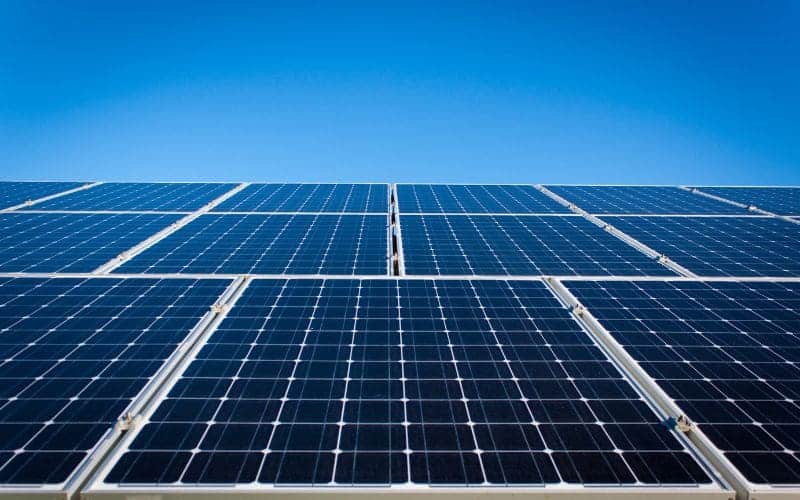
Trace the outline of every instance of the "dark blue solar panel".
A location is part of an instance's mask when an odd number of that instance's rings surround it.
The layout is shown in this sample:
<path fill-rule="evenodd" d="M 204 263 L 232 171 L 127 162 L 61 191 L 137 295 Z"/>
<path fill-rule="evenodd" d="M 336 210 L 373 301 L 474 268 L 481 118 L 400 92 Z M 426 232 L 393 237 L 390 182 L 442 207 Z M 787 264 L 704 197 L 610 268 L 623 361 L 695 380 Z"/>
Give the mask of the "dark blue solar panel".
<path fill-rule="evenodd" d="M 104 479 L 109 483 L 173 486 L 240 484 L 345 486 L 402 484 L 449 485 L 587 484 L 640 485 L 710 483 L 705 472 L 617 369 L 540 282 L 384 280 L 255 280 L 181 375 Z"/>
<path fill-rule="evenodd" d="M 661 253 L 700 276 L 800 276 L 800 225 L 775 218 L 762 217 L 604 217 L 605 220 L 632 237 Z"/>
<path fill-rule="evenodd" d="M 252 184 L 218 206 L 214 210 L 220 212 L 324 212 L 387 213 L 389 204 L 389 192 L 387 184 Z"/>
<path fill-rule="evenodd" d="M 119 272 L 146 273 L 302 274 L 388 274 L 387 217 L 380 215 L 203 215 L 118 268 Z"/>
<path fill-rule="evenodd" d="M 64 214 L 11 212 L 0 215 L 0 272 L 90 272 L 179 219 L 180 215 L 148 214 Z"/>
<path fill-rule="evenodd" d="M 167 358 L 217 299 L 229 283 L 225 280 L 75 279 L 0 278 L 0 485 L 57 484 L 64 482 L 121 415 Z"/>
<path fill-rule="evenodd" d="M 44 210 L 109 211 L 195 211 L 234 188 L 237 184 L 207 183 L 104 183 L 87 190 L 81 191 L 34 205 L 31 209 Z"/>
<path fill-rule="evenodd" d="M 75 182 L 0 182 L 0 209 L 6 208 L 69 190 L 82 186 L 85 183 Z"/>
<path fill-rule="evenodd" d="M 748 205 L 753 205 L 764 210 L 781 215 L 800 215 L 800 188 L 796 187 L 702 187 L 698 188 L 703 192 Z"/>
<path fill-rule="evenodd" d="M 740 214 L 747 214 L 746 209 L 692 193 L 675 187 L 665 186 L 573 186 L 553 185 L 546 188 L 592 214 Z"/>
<path fill-rule="evenodd" d="M 640 365 L 686 413 L 738 469 L 753 483 L 800 484 L 800 317 L 800 283 L 752 282 L 566 282 L 567 286 Z"/>
<path fill-rule="evenodd" d="M 532 186 L 522 185 L 450 185 L 402 184 L 397 186 L 399 210 L 403 213 L 492 213 L 504 214 L 515 213 L 521 214 L 534 213 L 570 213 L 569 209 L 556 202 Z"/>
<path fill-rule="evenodd" d="M 403 251 L 406 274 L 422 275 L 644 275 L 667 276 L 675 274 L 651 258 L 580 216 L 419 216 L 401 215 Z"/>

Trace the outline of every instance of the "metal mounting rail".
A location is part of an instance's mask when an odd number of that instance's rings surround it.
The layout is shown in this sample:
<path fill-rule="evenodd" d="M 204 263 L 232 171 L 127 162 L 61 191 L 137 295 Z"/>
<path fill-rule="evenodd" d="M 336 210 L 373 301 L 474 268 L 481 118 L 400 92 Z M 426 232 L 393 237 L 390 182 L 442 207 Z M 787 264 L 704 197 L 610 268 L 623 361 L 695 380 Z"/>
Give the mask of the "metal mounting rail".
<path fill-rule="evenodd" d="M 781 219 L 796 224 L 800 224 L 800 220 L 795 219 L 790 216 L 782 215 L 762 209 L 756 206 L 734 201 L 720 196 L 707 193 L 698 188 L 685 186 L 679 186 L 679 189 L 685 190 L 697 195 L 712 199 L 742 208 L 754 213 Z"/>
<path fill-rule="evenodd" d="M 85 184 L 76 188 L 43 197 L 33 200 L 29 200 L 20 204 L 0 210 L 0 213 L 5 213 L 32 206 L 42 202 L 68 195 L 100 185 L 103 182 L 94 182 Z"/>
<path fill-rule="evenodd" d="M 92 274 L 100 275 L 109 273 L 137 255 L 141 253 L 163 239 L 177 231 L 202 215 L 209 212 L 215 207 L 244 189 L 250 183 L 241 183 L 234 188 L 195 211 L 175 222 L 112 259 L 94 270 Z"/>
<path fill-rule="evenodd" d="M 573 315 L 594 338 L 614 359 L 624 369 L 626 374 L 639 385 L 663 412 L 685 424 L 678 427 L 705 459 L 721 474 L 723 479 L 735 489 L 737 500 L 746 500 L 750 498 L 749 483 L 702 431 L 686 419 L 683 411 L 614 338 L 611 334 L 573 294 L 560 280 L 545 277 L 544 281 L 550 290 L 572 310 Z"/>
<path fill-rule="evenodd" d="M 394 264 L 392 274 L 395 276 L 405 276 L 406 274 L 402 240 L 402 233 L 400 221 L 399 201 L 396 184 L 391 184 L 390 188 L 391 192 L 390 198 L 391 202 L 390 208 L 391 212 L 391 232 Z"/>
<path fill-rule="evenodd" d="M 542 185 L 534 185 L 534 187 L 557 202 L 568 208 L 573 212 L 582 216 L 586 219 L 602 229 L 648 256 L 679 275 L 687 277 L 697 277 L 697 275 L 688 269 L 674 261 L 666 255 L 658 252 L 647 245 L 641 242 L 607 222 L 581 208 L 575 204 L 552 192 Z"/>

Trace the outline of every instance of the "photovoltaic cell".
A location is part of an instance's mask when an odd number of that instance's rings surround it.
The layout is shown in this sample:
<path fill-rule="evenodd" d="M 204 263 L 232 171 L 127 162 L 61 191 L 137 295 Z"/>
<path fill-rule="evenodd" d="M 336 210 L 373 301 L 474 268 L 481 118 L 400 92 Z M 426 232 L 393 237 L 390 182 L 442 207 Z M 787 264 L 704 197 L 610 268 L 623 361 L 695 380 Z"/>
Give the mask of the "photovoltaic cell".
<path fill-rule="evenodd" d="M 580 216 L 471 216 L 467 215 L 433 216 L 401 215 L 400 222 L 402 230 L 403 252 L 406 274 L 413 275 L 633 275 L 669 276 L 675 274 L 651 258 Z"/>
<path fill-rule="evenodd" d="M 729 200 L 752 205 L 767 211 L 780 215 L 800 215 L 800 188 L 796 187 L 700 187 L 702 192 L 722 197 Z"/>
<path fill-rule="evenodd" d="M 201 216 L 132 259 L 115 271 L 126 273 L 312 274 L 388 274 L 387 217 L 382 215 L 328 215 L 324 214 L 220 215 L 213 214 Z"/>
<path fill-rule="evenodd" d="M 43 210 L 104 211 L 195 211 L 234 188 L 237 184 L 207 183 L 103 183 L 95 187 L 34 205 L 30 209 Z"/>
<path fill-rule="evenodd" d="M 661 253 L 700 276 L 800 276 L 800 225 L 770 217 L 603 217 L 603 219 L 632 237 Z"/>
<path fill-rule="evenodd" d="M 565 283 L 572 292 L 640 365 L 741 472 L 750 482 L 763 484 L 800 485 L 800 306 L 800 283 L 772 282 L 573 282 Z"/>
<path fill-rule="evenodd" d="M 179 219 L 180 215 L 152 214 L 74 214 L 52 213 L 27 213 L 14 211 L 0 215 L 0 272 L 90 272 Z"/>
<path fill-rule="evenodd" d="M 0 485 L 35 485 L 63 483 L 120 417 L 128 406 L 229 284 L 227 280 L 75 279 L 0 278 Z"/>
<path fill-rule="evenodd" d="M 104 477 L 105 483 L 185 488 L 234 484 L 344 486 L 415 484 L 424 485 L 694 485 L 711 482 L 699 464 L 608 359 L 540 282 L 384 280 L 254 280 L 217 330 L 210 337 Z"/>
<path fill-rule="evenodd" d="M 76 182 L 0 182 L 0 209 L 4 209 L 37 199 L 80 187 L 84 183 Z"/>
<path fill-rule="evenodd" d="M 569 209 L 556 202 L 532 186 L 522 185 L 440 185 L 418 184 L 401 184 L 397 186 L 398 196 L 398 205 L 401 213 L 495 213 L 500 214 L 557 213 L 570 213 Z"/>
<path fill-rule="evenodd" d="M 746 209 L 705 197 L 672 186 L 604 186 L 552 185 L 546 188 L 586 211 L 593 214 L 694 214 L 747 214 Z"/>
<path fill-rule="evenodd" d="M 213 209 L 217 212 L 320 212 L 387 213 L 389 204 L 389 193 L 387 184 L 251 184 L 243 190 Z"/>

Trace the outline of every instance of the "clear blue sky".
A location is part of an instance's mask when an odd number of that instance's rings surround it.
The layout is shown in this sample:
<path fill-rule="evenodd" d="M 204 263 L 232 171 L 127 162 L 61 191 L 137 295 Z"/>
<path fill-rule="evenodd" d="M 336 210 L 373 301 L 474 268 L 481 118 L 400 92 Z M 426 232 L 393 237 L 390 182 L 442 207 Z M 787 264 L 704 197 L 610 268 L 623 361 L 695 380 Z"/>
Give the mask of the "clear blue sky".
<path fill-rule="evenodd" d="M 58 2 L 3 1 L 0 7 L 0 179 L 236 180 L 486 182 L 800 184 L 800 1 L 779 1 L 554 2 L 549 7 L 531 2 L 433 3 L 333 2 L 249 5 L 232 2 Z"/>

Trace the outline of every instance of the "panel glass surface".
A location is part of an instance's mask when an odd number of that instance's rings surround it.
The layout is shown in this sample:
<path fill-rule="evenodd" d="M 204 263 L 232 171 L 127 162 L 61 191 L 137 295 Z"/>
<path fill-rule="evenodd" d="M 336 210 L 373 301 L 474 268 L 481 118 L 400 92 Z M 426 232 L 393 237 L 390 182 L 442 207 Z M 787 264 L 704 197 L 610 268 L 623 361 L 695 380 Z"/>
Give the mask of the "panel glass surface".
<path fill-rule="evenodd" d="M 782 485 L 800 484 L 800 321 L 800 283 L 760 282 L 573 282 L 565 282 L 573 293 L 655 381 L 688 415 L 750 482 Z"/>
<path fill-rule="evenodd" d="M 775 218 L 767 217 L 606 217 L 602 218 L 632 237 L 661 253 L 700 276 L 759 276 L 790 277 L 800 276 L 800 225 Z"/>
<path fill-rule="evenodd" d="M 79 214 L 10 212 L 0 215 L 0 272 L 90 272 L 179 219 L 180 215 L 158 214 Z"/>
<path fill-rule="evenodd" d="M 0 485 L 57 484 L 64 482 L 122 414 L 127 407 L 228 285 L 228 280 L 74 279 L 0 278 L 0 440 Z"/>
<path fill-rule="evenodd" d="M 215 208 L 215 212 L 322 212 L 387 213 L 389 204 L 389 192 L 387 184 L 252 184 Z"/>
<path fill-rule="evenodd" d="M 48 196 L 80 187 L 85 183 L 78 182 L 0 182 L 0 209 L 3 209 Z"/>
<path fill-rule="evenodd" d="M 81 191 L 34 205 L 31 209 L 42 210 L 105 211 L 195 211 L 234 188 L 238 184 L 206 183 L 104 183 L 90 189 Z"/>
<path fill-rule="evenodd" d="M 363 274 L 384 275 L 388 273 L 387 217 L 382 215 L 334 215 L 306 214 L 290 215 L 276 214 L 275 215 L 202 215 L 121 266 L 114 272 L 147 273 L 295 274 Z"/>
<path fill-rule="evenodd" d="M 800 188 L 794 187 L 700 187 L 701 191 L 741 203 L 745 203 L 779 215 L 800 215 Z"/>
<path fill-rule="evenodd" d="M 535 213 L 570 213 L 569 209 L 556 202 L 532 186 L 524 185 L 455 185 L 401 184 L 397 186 L 398 196 L 398 205 L 401 213 L 494 213 L 503 214 L 516 213 L 520 214 Z"/>
<path fill-rule="evenodd" d="M 470 216 L 466 215 L 430 216 L 401 215 L 400 220 L 402 231 L 403 251 L 406 273 L 410 275 L 623 275 L 638 276 L 644 275 L 667 276 L 675 274 L 651 258 L 580 216 Z"/>
<path fill-rule="evenodd" d="M 748 214 L 746 209 L 699 195 L 672 186 L 576 186 L 554 185 L 546 188 L 592 214 L 733 214 Z"/>
<path fill-rule="evenodd" d="M 338 486 L 367 485 L 649 485 L 710 483 L 710 479 L 698 463 L 541 282 L 384 280 L 254 280 L 173 386 L 104 477 L 105 483 L 186 488 L 191 486 L 237 484 Z"/>

